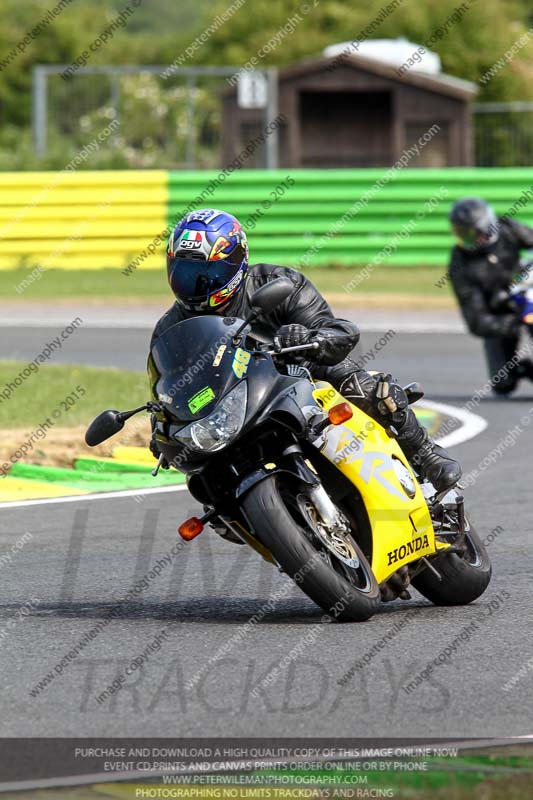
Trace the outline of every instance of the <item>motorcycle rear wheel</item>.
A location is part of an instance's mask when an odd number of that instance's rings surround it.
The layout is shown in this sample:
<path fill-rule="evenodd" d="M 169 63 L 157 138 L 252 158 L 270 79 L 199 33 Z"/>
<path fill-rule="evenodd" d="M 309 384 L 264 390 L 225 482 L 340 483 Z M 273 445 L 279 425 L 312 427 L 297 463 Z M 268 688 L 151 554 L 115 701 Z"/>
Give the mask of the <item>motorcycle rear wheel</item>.
<path fill-rule="evenodd" d="M 425 597 L 436 605 L 448 606 L 469 604 L 481 596 L 486 589 L 491 579 L 492 569 L 486 549 L 474 528 L 471 525 L 466 534 L 467 544 L 467 549 L 463 557 L 455 553 L 444 553 L 430 562 L 440 574 L 442 579 L 440 581 L 433 572 L 427 568 L 419 575 L 413 578 L 412 585 Z"/>
<path fill-rule="evenodd" d="M 269 550 L 285 573 L 293 579 L 306 595 L 337 621 L 366 621 L 377 611 L 380 604 L 380 590 L 370 565 L 354 538 L 350 535 L 350 547 L 356 554 L 359 568 L 346 567 L 318 540 L 312 528 L 298 511 L 295 498 L 301 490 L 297 487 L 284 485 L 284 477 L 273 475 L 254 486 L 245 497 L 242 504 L 243 510 L 252 528 L 260 540 Z"/>

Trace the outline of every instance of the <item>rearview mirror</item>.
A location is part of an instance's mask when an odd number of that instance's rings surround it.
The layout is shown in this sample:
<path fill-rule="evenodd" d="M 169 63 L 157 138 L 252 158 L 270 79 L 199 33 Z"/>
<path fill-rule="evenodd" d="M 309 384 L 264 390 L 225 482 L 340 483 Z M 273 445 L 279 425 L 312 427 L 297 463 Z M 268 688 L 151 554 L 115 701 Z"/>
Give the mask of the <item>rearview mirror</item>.
<path fill-rule="evenodd" d="M 86 444 L 90 446 L 96 446 L 122 430 L 125 423 L 122 414 L 116 410 L 106 410 L 97 416 L 90 425 L 86 432 L 85 439 Z"/>
<path fill-rule="evenodd" d="M 252 307 L 258 309 L 264 313 L 270 313 L 293 292 L 294 288 L 292 282 L 284 278 L 278 278 L 271 282 L 265 284 L 255 291 L 251 298 Z"/>

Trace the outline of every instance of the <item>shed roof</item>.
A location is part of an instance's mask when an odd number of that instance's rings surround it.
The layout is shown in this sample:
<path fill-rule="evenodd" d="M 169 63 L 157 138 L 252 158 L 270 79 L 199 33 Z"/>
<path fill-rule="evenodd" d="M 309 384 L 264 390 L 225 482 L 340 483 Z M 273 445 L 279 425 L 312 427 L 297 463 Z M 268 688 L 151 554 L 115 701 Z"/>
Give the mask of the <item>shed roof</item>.
<path fill-rule="evenodd" d="M 342 62 L 339 62 L 339 56 L 307 60 L 280 70 L 279 77 L 280 82 L 288 81 L 306 74 L 325 71 L 329 67 L 335 64 L 338 68 L 345 67 L 370 73 L 401 84 L 405 84 L 448 96 L 470 101 L 479 90 L 475 83 L 442 73 L 438 74 L 421 73 L 408 68 L 402 75 L 398 75 L 397 68 L 389 64 L 355 54 L 350 54 L 342 57 Z"/>

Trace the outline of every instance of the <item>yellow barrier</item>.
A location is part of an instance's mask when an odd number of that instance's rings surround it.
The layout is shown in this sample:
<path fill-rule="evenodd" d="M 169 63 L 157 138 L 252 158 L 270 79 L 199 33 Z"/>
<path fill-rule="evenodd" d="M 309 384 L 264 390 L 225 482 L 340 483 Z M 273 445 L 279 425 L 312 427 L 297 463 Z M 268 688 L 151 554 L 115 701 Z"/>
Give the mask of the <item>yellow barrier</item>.
<path fill-rule="evenodd" d="M 144 250 L 166 226 L 168 203 L 167 173 L 163 170 L 145 171 L 0 173 L 0 270 L 23 266 L 29 269 L 37 267 L 88 268 L 124 267 Z M 154 254 L 148 255 L 142 267 L 161 267 L 164 248 L 163 242 Z"/>

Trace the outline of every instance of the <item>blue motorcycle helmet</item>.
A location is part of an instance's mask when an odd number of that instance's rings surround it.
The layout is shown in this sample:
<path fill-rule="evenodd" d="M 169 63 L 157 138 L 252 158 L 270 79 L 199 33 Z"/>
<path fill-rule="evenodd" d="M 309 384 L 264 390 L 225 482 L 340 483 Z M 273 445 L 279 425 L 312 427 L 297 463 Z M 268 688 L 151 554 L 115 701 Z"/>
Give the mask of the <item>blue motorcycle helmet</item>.
<path fill-rule="evenodd" d="M 248 264 L 248 250 L 247 239 L 240 223 L 232 214 L 216 209 L 201 209 L 190 213 L 179 221 L 170 235 L 167 250 L 167 274 L 169 283 L 178 303 L 191 313 L 203 314 L 226 312 L 244 287 Z"/>

